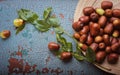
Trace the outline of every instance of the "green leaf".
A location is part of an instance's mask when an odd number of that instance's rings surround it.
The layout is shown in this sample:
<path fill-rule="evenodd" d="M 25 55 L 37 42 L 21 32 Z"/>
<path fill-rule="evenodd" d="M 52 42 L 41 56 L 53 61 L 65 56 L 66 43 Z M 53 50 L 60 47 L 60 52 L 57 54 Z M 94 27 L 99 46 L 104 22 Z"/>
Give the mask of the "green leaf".
<path fill-rule="evenodd" d="M 27 22 L 33 23 L 34 21 L 38 19 L 39 16 L 34 12 L 31 11 L 26 9 L 20 9 L 18 12 L 19 18 L 20 18 L 26 21 Z"/>
<path fill-rule="evenodd" d="M 31 23 L 32 23 L 39 18 L 38 17 L 36 14 L 30 14 L 32 15 L 28 17 L 27 21 Z"/>
<path fill-rule="evenodd" d="M 49 28 L 45 28 L 39 25 L 34 25 L 36 29 L 42 32 L 45 32 L 49 30 Z"/>
<path fill-rule="evenodd" d="M 56 34 L 57 43 L 58 41 L 61 45 L 61 50 L 63 51 L 70 52 L 74 51 L 72 49 L 72 43 L 71 42 L 67 42 L 67 40 L 61 35 L 63 34 L 60 34 L 56 33 Z"/>
<path fill-rule="evenodd" d="M 58 19 L 54 17 L 50 17 L 48 20 L 48 24 L 52 26 L 53 27 L 57 27 L 61 24 L 59 24 L 59 20 Z"/>
<path fill-rule="evenodd" d="M 17 28 L 16 33 L 16 35 L 24 29 L 25 25 L 20 26 L 22 27 Z"/>
<path fill-rule="evenodd" d="M 86 51 L 86 59 L 87 61 L 92 63 L 95 62 L 96 56 L 95 58 L 95 53 L 89 46 Z"/>
<path fill-rule="evenodd" d="M 59 58 L 60 58 L 61 51 L 60 50 L 58 51 L 53 51 L 52 53 Z"/>
<path fill-rule="evenodd" d="M 45 20 L 37 20 L 36 22 L 35 20 L 33 24 L 36 28 L 37 29 L 42 32 L 45 32 L 49 30 L 51 26 L 48 24 L 47 23 Z"/>
<path fill-rule="evenodd" d="M 45 28 L 50 28 L 52 26 L 50 25 L 44 20 L 37 20 L 35 24 L 35 25 L 39 25 Z"/>
<path fill-rule="evenodd" d="M 60 35 L 62 34 L 56 34 L 57 41 L 61 44 L 65 46 L 66 44 L 67 46 L 67 42 L 65 38 Z"/>
<path fill-rule="evenodd" d="M 52 8 L 50 7 L 46 9 L 45 8 L 43 15 L 43 20 L 38 20 L 39 16 L 34 12 L 26 9 L 20 9 L 18 12 L 19 18 L 20 18 L 27 22 L 28 23 L 30 23 L 34 25 L 36 29 L 42 32 L 46 32 L 47 31 L 52 27 L 58 27 L 59 26 L 59 22 L 57 18 L 51 16 L 50 14 L 52 10 Z M 18 31 L 17 32 L 18 34 Z"/>
<path fill-rule="evenodd" d="M 63 27 L 62 29 L 59 25 L 59 27 L 54 28 L 56 33 L 59 34 L 63 34 L 64 32 Z"/>
<path fill-rule="evenodd" d="M 76 52 L 77 52 L 81 55 L 85 55 L 82 53 L 82 49 L 79 47 L 79 43 L 76 43 Z"/>
<path fill-rule="evenodd" d="M 72 44 L 73 43 L 69 42 L 67 44 L 67 52 L 72 52 Z"/>
<path fill-rule="evenodd" d="M 45 27 L 50 28 L 52 26 L 50 25 L 44 20 L 40 20 L 37 22 Z"/>
<path fill-rule="evenodd" d="M 74 52 L 73 55 L 78 61 L 81 61 L 85 59 L 85 57 L 78 54 L 79 53 Z"/>
<path fill-rule="evenodd" d="M 43 16 L 44 20 L 46 20 L 49 16 L 52 10 L 52 7 L 50 7 L 46 9 L 45 8 Z"/>

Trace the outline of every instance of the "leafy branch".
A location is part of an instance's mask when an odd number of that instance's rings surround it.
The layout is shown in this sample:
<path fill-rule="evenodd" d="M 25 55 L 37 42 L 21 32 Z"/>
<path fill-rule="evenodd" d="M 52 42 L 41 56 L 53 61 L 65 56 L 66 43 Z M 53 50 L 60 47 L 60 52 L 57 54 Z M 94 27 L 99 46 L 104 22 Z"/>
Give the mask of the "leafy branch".
<path fill-rule="evenodd" d="M 45 8 L 43 15 L 43 19 L 39 19 L 39 17 L 35 12 L 25 9 L 20 9 L 18 12 L 18 14 L 19 18 L 23 19 L 26 23 L 31 23 L 35 28 L 41 32 L 45 32 L 49 30 L 51 28 L 53 28 L 55 30 L 56 34 L 56 38 L 58 43 L 61 44 L 61 52 L 65 51 L 70 52 L 72 52 L 73 56 L 77 59 L 87 60 L 89 62 L 93 62 L 95 61 L 95 57 L 93 56 L 95 56 L 93 51 L 89 48 L 88 49 L 86 53 L 86 56 L 83 56 L 77 53 L 78 52 L 73 52 L 72 43 L 67 41 L 65 37 L 61 36 L 64 34 L 68 35 L 69 37 L 73 39 L 76 43 L 77 44 L 79 44 L 77 40 L 70 34 L 63 29 L 64 28 L 60 26 L 59 20 L 55 17 L 51 16 L 52 8 L 50 7 L 46 9 Z M 18 28 L 16 33 L 19 33 L 25 26 L 25 25 L 23 26 L 19 28 Z M 78 45 L 77 49 L 78 48 L 80 49 Z M 92 57 L 94 58 L 91 58 Z"/>
<path fill-rule="evenodd" d="M 56 34 L 56 37 L 57 41 L 61 46 L 60 52 L 56 53 L 58 54 L 58 57 L 60 53 L 65 51 L 70 52 L 71 52 L 74 57 L 75 58 L 79 61 L 85 60 L 89 62 L 94 64 L 95 62 L 95 53 L 89 46 L 86 52 L 86 55 L 84 55 L 82 54 L 82 50 L 80 48 L 78 44 L 80 43 L 70 34 L 63 29 L 63 27 L 61 27 L 59 21 L 56 17 L 52 16 L 51 17 L 52 8 L 50 7 L 46 9 L 45 8 L 43 15 L 43 19 L 39 19 L 39 17 L 35 12 L 25 9 L 20 9 L 18 12 L 19 19 L 20 18 L 22 19 L 26 22 L 24 23 L 29 23 L 33 25 L 37 30 L 41 32 L 45 32 L 49 30 L 51 28 L 53 28 Z M 61 35 L 65 34 L 69 36 L 67 37 L 69 37 L 75 41 L 76 45 L 76 51 L 73 51 L 72 44 L 71 42 L 68 42 L 64 36 Z M 17 34 L 24 29 L 25 25 L 21 26 L 23 27 L 18 28 L 16 32 Z"/>
<path fill-rule="evenodd" d="M 26 23 L 31 23 L 35 28 L 41 32 L 46 32 L 47 31 L 52 27 L 58 27 L 59 25 L 59 23 L 57 22 L 59 22 L 57 18 L 50 15 L 52 10 L 52 8 L 50 7 L 46 9 L 45 8 L 43 15 L 43 19 L 39 19 L 39 17 L 35 12 L 25 9 L 20 9 L 18 12 L 18 14 L 19 18 L 23 19 L 25 22 Z M 20 33 L 18 32 L 22 31 L 25 26 L 24 25 L 22 26 L 19 28 L 18 28 L 16 33 Z"/>

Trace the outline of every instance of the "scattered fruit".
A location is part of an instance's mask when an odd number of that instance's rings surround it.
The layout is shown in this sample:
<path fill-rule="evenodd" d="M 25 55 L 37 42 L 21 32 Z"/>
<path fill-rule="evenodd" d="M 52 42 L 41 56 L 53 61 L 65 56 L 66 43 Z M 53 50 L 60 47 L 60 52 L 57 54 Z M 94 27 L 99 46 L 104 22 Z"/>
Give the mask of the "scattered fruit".
<path fill-rule="evenodd" d="M 4 31 L 0 32 L 0 37 L 4 39 L 8 38 L 8 36 L 9 38 L 11 34 L 9 30 L 2 30 Z"/>
<path fill-rule="evenodd" d="M 15 27 L 22 27 L 20 26 L 24 25 L 24 21 L 21 19 L 15 19 L 13 22 Z"/>
<path fill-rule="evenodd" d="M 61 60 L 66 61 L 70 61 L 72 57 L 72 54 L 69 52 L 62 52 L 60 55 Z"/>
<path fill-rule="evenodd" d="M 49 50 L 54 51 L 58 51 L 60 47 L 60 45 L 54 42 L 49 42 L 48 47 Z"/>

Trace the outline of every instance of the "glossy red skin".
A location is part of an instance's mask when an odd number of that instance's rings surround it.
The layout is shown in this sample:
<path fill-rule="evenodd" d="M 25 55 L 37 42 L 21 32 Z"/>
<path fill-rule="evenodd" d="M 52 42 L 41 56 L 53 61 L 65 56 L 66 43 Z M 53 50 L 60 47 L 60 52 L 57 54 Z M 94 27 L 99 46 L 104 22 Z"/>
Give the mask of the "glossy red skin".
<path fill-rule="evenodd" d="M 80 22 L 81 20 L 81 23 L 86 24 L 88 24 L 90 19 L 89 16 L 81 16 L 79 19 Z"/>
<path fill-rule="evenodd" d="M 111 9 L 113 7 L 113 3 L 109 1 L 103 1 L 101 4 L 101 8 L 106 9 Z"/>
<path fill-rule="evenodd" d="M 91 36 L 97 36 L 99 34 L 100 30 L 100 25 L 96 23 L 94 23 L 90 25 L 90 32 Z"/>
<path fill-rule="evenodd" d="M 118 42 L 118 39 L 113 37 L 111 37 L 111 45 L 116 44 L 114 43 Z"/>
<path fill-rule="evenodd" d="M 103 40 L 106 45 L 110 45 L 110 38 L 108 34 L 104 34 L 103 36 Z"/>
<path fill-rule="evenodd" d="M 106 55 L 105 51 L 100 51 L 96 53 L 96 62 L 101 63 L 103 62 L 106 56 Z"/>
<path fill-rule="evenodd" d="M 113 9 L 113 13 L 112 11 L 114 17 L 120 18 L 120 9 Z"/>
<path fill-rule="evenodd" d="M 58 51 L 60 47 L 60 45 L 54 42 L 50 42 L 48 45 L 48 49 L 52 51 Z"/>
<path fill-rule="evenodd" d="M 79 40 L 80 36 L 79 33 L 74 33 L 73 36 L 75 39 Z"/>
<path fill-rule="evenodd" d="M 83 24 L 82 25 L 81 21 L 76 21 L 78 22 L 74 22 L 72 25 L 72 28 L 76 31 L 78 32 L 81 28 L 82 30 Z"/>
<path fill-rule="evenodd" d="M 83 34 L 82 37 L 81 35 L 79 40 L 81 43 L 85 43 L 87 39 L 87 34 Z"/>
<path fill-rule="evenodd" d="M 110 23 L 106 25 L 104 29 L 104 33 L 111 34 L 113 30 L 113 25 L 114 24 Z"/>
<path fill-rule="evenodd" d="M 80 31 L 80 35 L 87 34 L 89 31 L 89 26 L 84 26 L 82 30 Z"/>
<path fill-rule="evenodd" d="M 112 17 L 112 10 L 110 9 L 106 9 L 105 12 L 105 16 L 110 17 Z"/>
<path fill-rule="evenodd" d="M 93 37 L 89 34 L 87 38 L 86 44 L 87 43 L 89 45 L 93 43 Z"/>
<path fill-rule="evenodd" d="M 108 53 L 111 53 L 112 51 L 111 46 L 107 46 L 105 50 L 107 54 Z"/>
<path fill-rule="evenodd" d="M 86 44 L 83 44 L 82 48 L 81 46 L 82 51 L 86 51 L 88 47 Z"/>
<path fill-rule="evenodd" d="M 9 30 L 3 30 L 2 32 L 5 37 L 8 38 L 11 34 Z"/>
<path fill-rule="evenodd" d="M 98 24 L 101 26 L 99 27 L 104 27 L 106 25 L 107 19 L 105 16 L 101 16 L 98 21 Z"/>
<path fill-rule="evenodd" d="M 119 55 L 115 53 L 112 53 L 107 56 L 107 61 L 111 64 L 116 64 L 119 58 Z"/>
<path fill-rule="evenodd" d="M 91 16 L 89 15 L 95 11 L 93 7 L 85 7 L 83 10 L 84 15 L 89 16 Z"/>
<path fill-rule="evenodd" d="M 90 46 L 90 47 L 95 53 L 97 50 L 99 45 L 96 43 L 92 43 Z"/>
<path fill-rule="evenodd" d="M 103 35 L 104 33 L 104 32 L 103 28 L 100 28 L 100 32 L 99 35 Z"/>
<path fill-rule="evenodd" d="M 67 61 L 71 60 L 72 56 L 73 55 L 69 52 L 62 52 L 60 56 L 61 56 L 61 60 L 66 61 Z"/>
<path fill-rule="evenodd" d="M 99 15 L 95 13 L 91 13 L 90 18 L 93 22 L 97 22 L 99 18 Z"/>
<path fill-rule="evenodd" d="M 117 51 L 120 47 L 119 43 L 117 42 L 115 43 L 112 45 L 111 44 L 111 48 L 113 52 L 117 52 Z"/>

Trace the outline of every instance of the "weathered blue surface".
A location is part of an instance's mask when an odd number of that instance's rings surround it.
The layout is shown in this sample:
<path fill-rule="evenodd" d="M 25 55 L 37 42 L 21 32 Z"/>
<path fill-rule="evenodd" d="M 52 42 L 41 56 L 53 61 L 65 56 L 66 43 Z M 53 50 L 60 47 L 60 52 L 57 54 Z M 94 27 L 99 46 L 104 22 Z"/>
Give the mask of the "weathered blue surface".
<path fill-rule="evenodd" d="M 36 73 L 37 71 L 39 75 L 108 75 L 108 74 L 87 63 L 85 62 L 79 62 L 74 59 L 72 59 L 72 61 L 68 63 L 65 63 L 60 60 L 47 49 L 47 46 L 48 42 L 52 41 L 56 41 L 55 38 L 55 36 L 52 29 L 46 33 L 42 33 L 37 31 L 32 25 L 28 24 L 26 26 L 24 30 L 17 35 L 15 35 L 15 29 L 13 25 L 13 21 L 16 17 L 17 19 L 17 12 L 15 12 L 21 8 L 29 9 L 36 12 L 41 18 L 44 9 L 50 6 L 52 7 L 56 16 L 59 17 L 61 24 L 64 28 L 65 30 L 70 32 L 72 35 L 73 31 L 71 26 L 74 13 L 78 0 L 0 0 L 0 31 L 5 30 L 7 30 L 6 29 L 11 31 L 11 37 L 6 40 L 4 40 L 0 38 L 0 75 L 8 75 L 11 64 L 9 61 L 12 58 L 18 59 L 18 61 L 21 59 L 23 59 L 24 65 L 26 65 L 26 61 L 29 65 L 33 66 L 35 64 L 37 65 L 32 73 L 29 73 L 29 75 L 34 75 L 38 74 Z M 61 73 L 57 74 L 58 73 L 53 71 L 56 71 L 54 70 L 61 71 Z M 47 73 L 42 72 L 42 71 L 46 71 L 48 68 Z M 18 73 L 19 75 L 23 75 L 23 73 Z M 19 53 L 18 52 L 22 53 L 22 57 Z M 15 73 L 12 74 L 15 75 Z M 68 39 L 71 41 L 69 38 Z M 32 67 L 31 70 L 33 69 Z M 45 70 L 43 69 L 46 68 Z M 17 70 L 19 70 L 18 68 Z M 42 73 L 39 73 L 40 72 Z"/>

